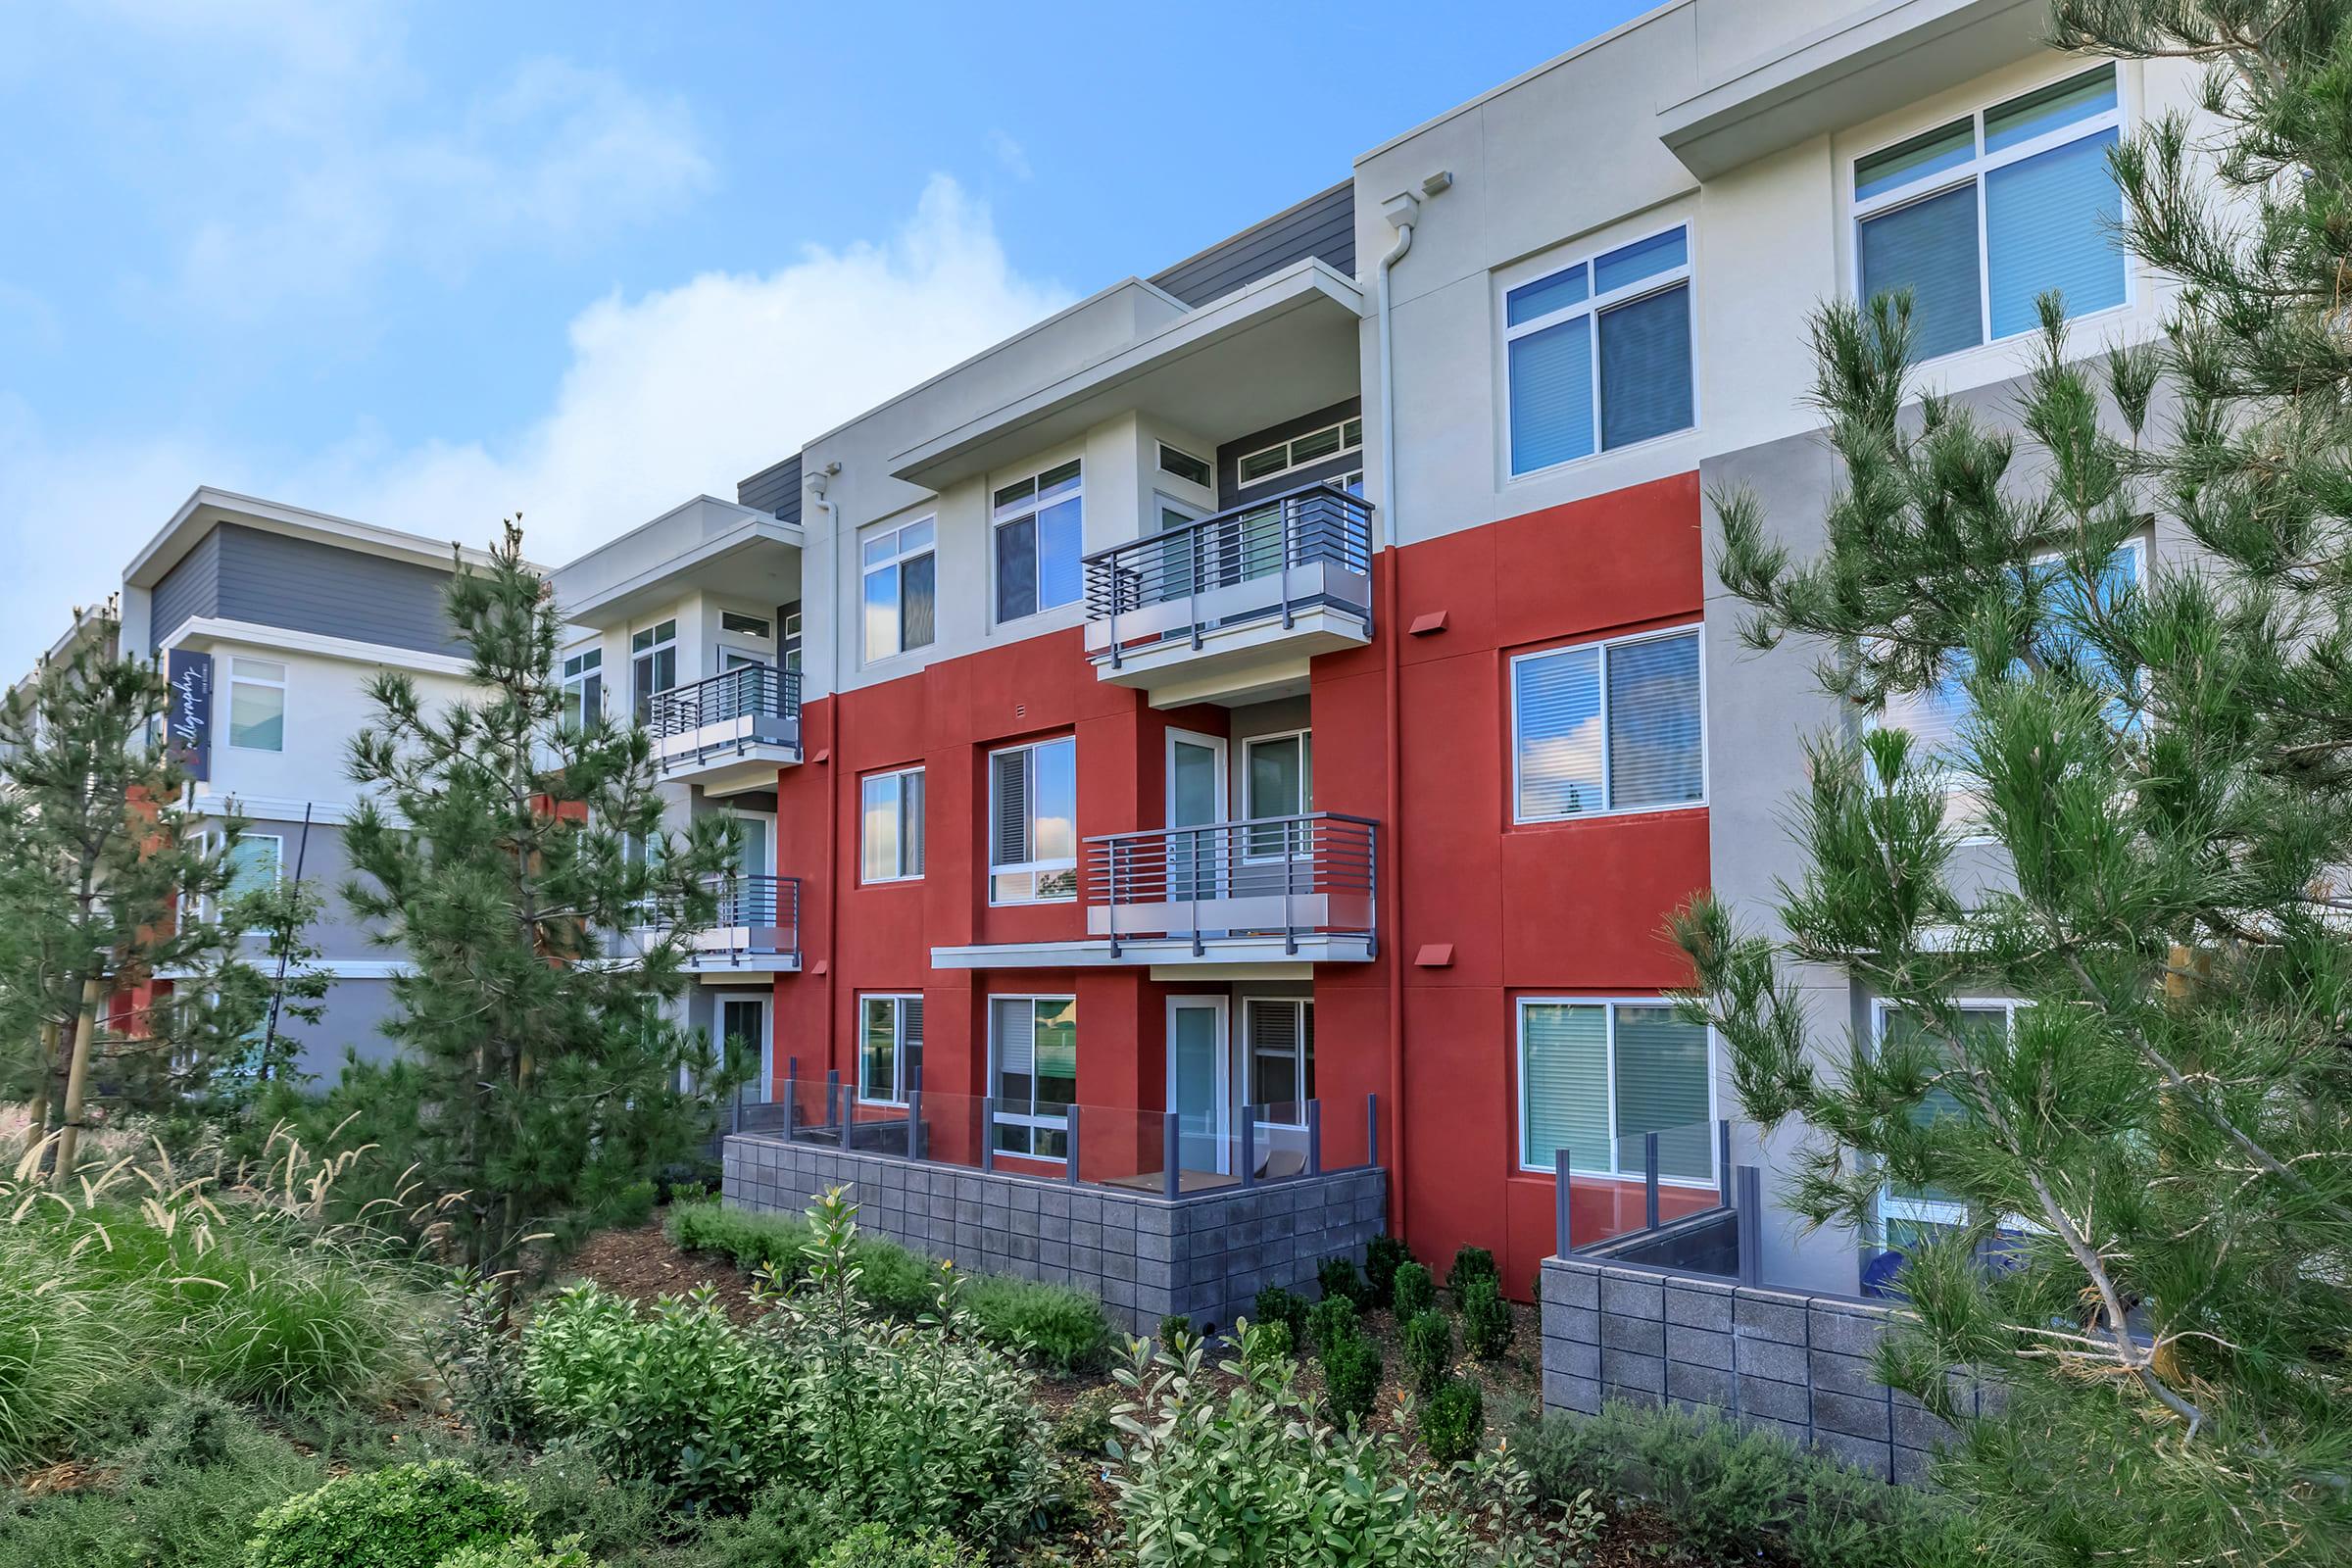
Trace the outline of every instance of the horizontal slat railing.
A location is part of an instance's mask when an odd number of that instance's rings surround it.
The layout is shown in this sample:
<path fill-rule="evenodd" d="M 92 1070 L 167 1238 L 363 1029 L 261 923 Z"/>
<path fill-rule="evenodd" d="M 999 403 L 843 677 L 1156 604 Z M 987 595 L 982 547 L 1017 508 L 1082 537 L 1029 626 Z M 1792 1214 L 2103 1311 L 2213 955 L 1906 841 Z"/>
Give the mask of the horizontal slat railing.
<path fill-rule="evenodd" d="M 800 673 L 753 663 L 651 696 L 646 716 L 647 726 L 657 739 L 693 734 L 707 725 L 750 717 L 779 717 L 797 720 L 800 710 Z"/>
<path fill-rule="evenodd" d="M 1111 938 L 1114 953 L 1122 939 L 1184 937 L 1199 955 L 1209 936 L 1279 934 L 1293 954 L 1300 937 L 1325 934 L 1373 938 L 1378 825 L 1370 819 L 1327 811 L 1102 836 L 1087 840 L 1086 884 L 1091 927 Z"/>
<path fill-rule="evenodd" d="M 697 953 L 706 957 L 733 955 L 793 956 L 799 953 L 800 879 L 795 877 L 732 874 L 708 879 L 716 902 L 716 912 L 711 927 L 695 944 Z"/>

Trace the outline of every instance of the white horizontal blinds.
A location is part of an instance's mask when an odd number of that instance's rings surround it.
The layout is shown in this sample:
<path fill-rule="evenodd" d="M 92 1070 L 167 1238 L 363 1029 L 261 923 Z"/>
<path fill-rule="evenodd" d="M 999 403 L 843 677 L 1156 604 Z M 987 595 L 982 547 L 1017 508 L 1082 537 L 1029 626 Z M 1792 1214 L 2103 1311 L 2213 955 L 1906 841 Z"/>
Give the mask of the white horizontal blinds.
<path fill-rule="evenodd" d="M 2121 197 L 2106 159 L 2120 132 L 2111 127 L 2092 136 L 2046 151 L 1988 172 L 1985 184 L 1985 221 L 1989 268 L 1988 286 L 1992 332 L 1996 338 L 2034 330 L 2039 325 L 2037 296 L 2053 289 L 2061 294 L 2069 318 L 2118 306 L 2125 302 L 2125 265 L 2114 231 L 2122 217 Z"/>
<path fill-rule="evenodd" d="M 1693 420 L 1690 292 L 1687 283 L 1603 312 L 1598 318 L 1603 449 L 1613 449 L 1690 427 Z"/>
<path fill-rule="evenodd" d="M 995 1094 L 1002 1109 L 1028 1112 L 1034 1103 L 1035 1054 L 1035 1010 L 1030 998 L 1000 999 L 991 1002 L 997 1069 Z"/>
<path fill-rule="evenodd" d="M 1511 467 L 1514 473 L 1529 472 L 1592 455 L 1594 449 L 1592 322 L 1590 317 L 1578 317 L 1511 340 L 1508 346 Z"/>
<path fill-rule="evenodd" d="M 1866 220 L 1860 227 L 1861 289 L 1864 299 L 1910 290 L 1913 358 L 1927 359 L 1972 347 L 1983 341 L 1977 198 L 1973 182 Z"/>
<path fill-rule="evenodd" d="M 1025 867 L 1031 859 L 1030 815 L 1031 751 L 1024 748 L 993 754 L 991 760 L 991 865 L 997 871 L 995 898 L 1027 898 L 1033 883 L 1027 871 L 1006 871 L 997 868 Z"/>
<path fill-rule="evenodd" d="M 898 999 L 898 1006 L 901 1083 L 907 1089 L 919 1088 L 923 1039 L 924 999 L 919 996 L 909 996 Z"/>
<path fill-rule="evenodd" d="M 910 878 L 923 875 L 925 856 L 925 826 L 926 773 L 921 768 L 899 773 L 901 874 Z"/>
<path fill-rule="evenodd" d="M 1607 1009 L 1602 1005 L 1527 1002 L 1520 1008 L 1520 1067 L 1523 1103 L 1521 1164 L 1534 1168 L 1551 1168 L 1561 1148 L 1569 1149 L 1573 1169 L 1603 1174 L 1610 1170 L 1611 1137 L 1608 1085 Z"/>
<path fill-rule="evenodd" d="M 1063 738 L 991 755 L 991 842 L 992 897 L 997 903 L 1072 899 L 1076 892 L 1076 785 L 1074 738 Z"/>
<path fill-rule="evenodd" d="M 1522 819 L 1554 818 L 1603 809 L 1600 651 L 1594 647 L 1578 647 L 1524 658 L 1514 664 L 1514 695 L 1518 757 L 1518 812 Z"/>
<path fill-rule="evenodd" d="M 1709 1054 L 1707 1029 L 1682 1020 L 1670 1006 L 1619 1005 L 1615 1008 L 1614 1077 L 1617 1125 L 1617 1169 L 1632 1175 L 1645 1170 L 1645 1133 L 1659 1133 L 1659 1167 L 1662 1177 L 1705 1182 L 1714 1176 L 1714 1139 L 1710 1116 Z"/>
<path fill-rule="evenodd" d="M 862 1100 L 889 1102 L 899 1100 L 897 1007 L 896 998 L 872 997 L 863 1002 L 858 1093 Z"/>
<path fill-rule="evenodd" d="M 1691 633 L 1611 646 L 1606 651 L 1610 806 L 1614 809 L 1660 808 L 1695 803 L 1704 798 L 1698 634 Z"/>
<path fill-rule="evenodd" d="M 1522 474 L 1687 428 L 1694 422 L 1690 288 L 1690 232 L 1679 225 L 1508 290 L 1504 300 L 1506 373 L 1510 398 L 1511 470 Z"/>
<path fill-rule="evenodd" d="M 1302 1122 L 1304 1102 L 1313 1098 L 1313 1007 L 1311 1002 L 1294 999 L 1251 999 L 1247 1002 L 1247 1024 L 1251 1054 L 1249 1099 L 1276 1122 L 1295 1125 Z"/>

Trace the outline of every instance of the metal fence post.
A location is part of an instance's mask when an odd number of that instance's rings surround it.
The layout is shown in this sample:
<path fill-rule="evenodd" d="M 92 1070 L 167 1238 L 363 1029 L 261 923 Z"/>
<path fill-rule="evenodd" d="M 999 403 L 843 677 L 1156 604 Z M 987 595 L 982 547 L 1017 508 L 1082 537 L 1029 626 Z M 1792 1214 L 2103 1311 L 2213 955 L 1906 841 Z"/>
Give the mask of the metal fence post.
<path fill-rule="evenodd" d="M 1306 1173 L 1310 1175 L 1322 1174 L 1321 1124 L 1321 1102 L 1317 1099 L 1306 1102 L 1306 1130 L 1307 1152 Z"/>
<path fill-rule="evenodd" d="M 1731 1159 L 1732 1148 L 1731 1124 L 1728 1118 L 1719 1121 L 1717 1142 L 1718 1185 L 1719 1205 L 1727 1207 L 1733 1206 L 1735 1197 Z"/>
<path fill-rule="evenodd" d="M 907 1123 L 906 1143 L 906 1156 L 910 1162 L 920 1158 L 921 1096 L 919 1088 L 909 1088 L 907 1102 Z"/>
<path fill-rule="evenodd" d="M 1564 1146 L 1555 1149 L 1555 1255 L 1565 1257 L 1572 1253 L 1572 1169 L 1570 1150 Z"/>
<path fill-rule="evenodd" d="M 1080 1182 L 1081 1107 L 1075 1103 L 1065 1106 L 1066 1125 L 1065 1146 L 1065 1182 L 1069 1185 L 1076 1185 Z"/>
<path fill-rule="evenodd" d="M 1240 1143 L 1240 1177 L 1242 1187 L 1246 1190 L 1253 1188 L 1256 1182 L 1254 1126 L 1255 1122 L 1254 1107 L 1245 1103 L 1241 1108 Z"/>
<path fill-rule="evenodd" d="M 1173 1200 L 1180 1195 L 1181 1189 L 1179 1112 L 1170 1111 L 1163 1113 L 1163 1162 L 1162 1185 L 1164 1197 Z"/>
<path fill-rule="evenodd" d="M 784 1120 L 786 1142 L 792 1142 L 796 1133 L 798 1121 L 798 1104 L 797 1094 L 798 1062 L 797 1054 L 787 1056 L 785 1085 L 786 1089 L 786 1109 Z"/>
<path fill-rule="evenodd" d="M 1379 1132 L 1377 1093 L 1367 1093 L 1366 1098 L 1367 1168 L 1377 1168 L 1379 1164 Z"/>
<path fill-rule="evenodd" d="M 982 1100 L 980 1161 L 983 1172 L 993 1172 L 995 1159 L 994 1139 L 995 1112 L 997 1102 L 993 1096 Z"/>
<path fill-rule="evenodd" d="M 1656 1230 L 1660 1221 L 1659 1163 L 1659 1135 L 1655 1130 L 1644 1133 L 1644 1199 L 1645 1230 Z"/>
<path fill-rule="evenodd" d="M 846 1138 L 840 1118 L 840 1074 L 838 1069 L 829 1069 L 827 1074 L 826 1095 L 826 1130 L 835 1136 L 836 1142 L 846 1148 Z"/>
<path fill-rule="evenodd" d="M 1738 1206 L 1739 1279 L 1742 1285 L 1754 1286 L 1760 1283 L 1761 1219 L 1761 1192 L 1760 1171 L 1754 1166 L 1741 1166 L 1737 1172 Z"/>

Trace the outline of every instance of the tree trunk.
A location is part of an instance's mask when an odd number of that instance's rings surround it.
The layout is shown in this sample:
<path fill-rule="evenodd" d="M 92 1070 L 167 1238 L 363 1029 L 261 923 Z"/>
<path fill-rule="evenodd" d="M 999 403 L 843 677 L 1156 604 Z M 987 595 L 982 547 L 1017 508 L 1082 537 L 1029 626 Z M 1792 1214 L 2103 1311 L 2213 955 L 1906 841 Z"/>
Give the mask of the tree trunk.
<path fill-rule="evenodd" d="M 27 1110 L 29 1141 L 36 1144 L 47 1136 L 47 1123 L 52 1102 L 52 1082 L 57 1064 L 58 1026 L 53 1019 L 42 1023 L 39 1033 L 38 1063 Z"/>
<path fill-rule="evenodd" d="M 73 1179 L 82 1121 L 98 1011 L 103 993 L 102 979 L 92 975 L 83 982 L 80 1006 L 76 1021 L 56 1153 L 55 1185 L 64 1190 Z"/>

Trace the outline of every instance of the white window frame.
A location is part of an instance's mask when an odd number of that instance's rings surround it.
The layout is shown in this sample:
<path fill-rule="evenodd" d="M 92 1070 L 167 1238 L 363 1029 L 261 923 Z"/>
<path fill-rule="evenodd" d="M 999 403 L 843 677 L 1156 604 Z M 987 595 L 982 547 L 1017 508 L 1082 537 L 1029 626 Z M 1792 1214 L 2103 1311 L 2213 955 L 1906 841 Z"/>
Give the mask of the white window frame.
<path fill-rule="evenodd" d="M 2134 120 L 2130 86 L 2120 62 L 2109 62 L 2116 84 L 2117 107 L 1989 155 L 1984 151 L 1985 117 L 1989 110 L 2089 73 L 2097 67 L 2057 70 L 2023 87 L 1981 102 L 1961 113 L 1927 118 L 1902 134 L 1873 143 L 1843 162 L 1841 191 L 1846 211 L 1848 291 L 1854 301 L 1867 304 L 1863 294 L 1861 226 L 1865 220 L 1975 182 L 1981 339 L 1978 343 L 1914 362 L 1922 366 L 2033 335 L 2037 326 L 1995 337 L 1990 313 L 1990 254 L 1986 216 L 1986 176 L 1994 171 L 2113 128 L 2120 131 Z M 1867 199 L 1857 198 L 1859 164 L 1878 154 L 1964 119 L 1969 122 L 1975 152 L 1966 162 Z M 2094 320 L 2127 313 L 2138 303 L 2136 270 L 2128 250 L 2121 259 L 2124 272 L 2124 302 L 2095 312 L 2069 316 L 2069 322 Z"/>
<path fill-rule="evenodd" d="M 226 745 L 231 749 L 265 755 L 285 755 L 290 724 L 290 665 L 286 661 L 232 654 L 228 660 L 228 680 L 221 700 L 225 709 L 223 730 Z M 280 745 L 273 748 L 240 744 L 236 739 L 235 691 L 241 685 L 263 690 L 273 690 L 278 694 Z M 276 677 L 245 672 L 247 666 L 270 665 L 280 670 Z"/>
<path fill-rule="evenodd" d="M 908 1103 L 906 1004 L 909 1001 L 921 1005 L 925 998 L 921 992 L 860 992 L 858 996 L 857 1051 L 858 1064 L 856 1092 L 858 1104 L 902 1107 Z M 865 1071 L 866 1008 L 875 1003 L 889 1003 L 892 1008 L 893 1083 L 897 1090 L 896 1098 L 869 1095 Z"/>
<path fill-rule="evenodd" d="M 602 665 L 603 646 L 601 640 L 576 647 L 563 656 L 561 683 L 567 709 L 575 705 L 580 709 L 581 723 L 604 712 L 605 672 Z M 587 710 L 585 696 L 587 684 L 592 677 L 597 682 L 598 702 L 596 713 L 592 715 Z"/>
<path fill-rule="evenodd" d="M 936 564 L 937 544 L 937 514 L 928 514 L 903 521 L 865 529 L 856 538 L 860 569 L 857 604 L 862 663 L 870 665 L 931 646 L 937 637 L 939 591 Z M 934 557 L 933 635 L 923 643 L 908 645 L 906 640 L 906 600 L 904 569 L 907 564 L 927 556 Z M 895 570 L 898 595 L 895 611 L 896 647 L 879 651 L 870 644 L 865 618 L 868 582 L 877 572 Z M 867 561 L 866 547 L 887 535 L 893 540 L 893 550 L 886 559 Z M 915 528 L 928 528 L 919 544 L 906 545 L 904 535 Z"/>
<path fill-rule="evenodd" d="M 1076 737 L 1073 733 L 992 749 L 988 754 L 988 811 L 984 846 L 989 858 L 987 871 L 990 906 L 995 906 L 1070 904 L 1077 901 L 1078 856 L 1002 864 L 994 862 L 994 831 L 997 809 L 996 757 L 1014 753 L 1032 754 L 1026 765 L 1031 782 L 1029 790 L 1030 837 L 1034 851 L 1036 836 L 1036 767 L 1034 753 L 1044 747 L 1066 744 L 1072 748 L 1073 778 L 1076 774 Z M 1034 891 L 1038 874 L 1068 870 L 1072 875 L 1071 892 L 1039 897 Z M 996 882 L 1000 876 L 1025 874 L 1031 878 L 1032 895 L 1025 898 L 999 898 Z M 1073 850 L 1078 849 L 1076 820 L 1072 820 Z"/>
<path fill-rule="evenodd" d="M 1701 347 L 1695 279 L 1697 241 L 1695 221 L 1688 220 L 1566 257 L 1547 257 L 1495 273 L 1494 315 L 1500 330 L 1496 360 L 1503 413 L 1500 427 L 1505 483 L 1536 479 L 1606 458 L 1614 458 L 1691 435 L 1702 427 L 1700 359 Z M 1597 316 L 1665 291 L 1684 285 L 1690 320 L 1691 419 L 1688 425 L 1617 447 L 1602 446 L 1603 412 Z M 1523 470 L 1516 467 L 1511 448 L 1512 415 L 1510 343 L 1582 316 L 1594 316 L 1590 361 L 1592 450 L 1585 455 Z M 1685 263 L 1602 293 L 1588 292 L 1586 298 L 1521 323 L 1508 322 L 1508 298 L 1516 290 L 1580 267 L 1590 270 L 1600 257 L 1670 234 L 1679 228 L 1685 236 Z"/>
<path fill-rule="evenodd" d="M 1084 574 L 1086 496 L 1086 463 L 1082 455 L 1035 466 L 1001 484 L 992 483 L 989 489 L 988 567 L 990 622 L 999 626 L 1018 624 L 1085 601 Z M 1075 598 L 1050 605 L 1044 602 L 1044 542 L 1038 522 L 1048 505 L 1057 507 L 1074 501 L 1079 506 L 1079 587 Z M 1001 554 L 996 540 L 1004 528 L 1025 519 L 1032 522 L 1033 610 L 1023 614 L 1006 617 L 1000 613 L 1003 608 L 1003 586 L 1000 580 Z M 1074 490 L 1040 506 L 1038 481 L 1051 471 L 1075 466 Z M 999 504 L 997 494 L 1026 482 L 1036 486 L 1026 500 Z"/>
<path fill-rule="evenodd" d="M 995 1025 L 998 1003 L 1021 1002 L 1030 1004 L 1034 1031 L 1034 1009 L 1038 1003 L 1067 1003 L 1075 1010 L 1075 993 L 992 993 L 983 998 L 988 1041 L 987 1057 L 987 1087 L 994 1105 L 994 1123 L 983 1132 L 997 1157 L 1009 1157 L 1066 1165 L 1066 1154 L 1047 1154 L 999 1149 L 995 1147 L 996 1125 L 1019 1126 L 1029 1129 L 1030 1149 L 1035 1150 L 1037 1131 L 1058 1131 L 1064 1135 L 1066 1150 L 1067 1116 L 1045 1116 L 1033 1110 L 1010 1112 L 996 1092 L 999 1087 L 999 1044 Z M 1038 1103 L 1035 1092 L 1036 1079 L 1033 1042 L 1031 1107 Z"/>
<path fill-rule="evenodd" d="M 772 641 L 773 622 L 771 617 L 721 607 L 719 612 L 719 635 L 753 639 L 764 644 Z M 727 625 L 729 617 L 749 624 Z"/>
<path fill-rule="evenodd" d="M 724 1023 L 729 1005 L 754 1005 L 760 1010 L 760 1022 L 758 1049 L 760 1064 L 758 1087 L 760 1103 L 773 1102 L 773 998 L 765 994 L 744 994 L 740 992 L 719 992 L 713 1006 L 712 1045 L 716 1061 L 723 1068 L 727 1061 Z M 691 1093 L 695 1088 L 685 1068 L 680 1067 L 680 1091 Z"/>
<path fill-rule="evenodd" d="M 1244 823 L 1260 820 L 1253 809 L 1251 753 L 1258 746 L 1296 740 L 1300 743 L 1300 779 L 1302 799 L 1298 811 L 1281 813 L 1285 816 L 1311 814 L 1313 787 L 1312 730 L 1310 726 L 1243 737 L 1241 745 L 1241 784 Z M 1286 850 L 1263 854 L 1252 849 L 1257 835 L 1244 825 L 1242 862 L 1246 864 L 1268 864 L 1311 858 L 1311 840 L 1303 824 L 1293 824 L 1285 835 Z"/>
<path fill-rule="evenodd" d="M 1165 440 L 1156 440 L 1157 456 L 1156 469 L 1186 484 L 1213 493 L 1216 475 L 1215 463 L 1203 460 L 1187 450 Z M 1206 478 L 1195 479 L 1185 472 L 1169 466 L 1168 459 L 1171 454 L 1205 471 Z"/>
<path fill-rule="evenodd" d="M 1263 1005 L 1291 1005 L 1299 1015 L 1296 1030 L 1297 1050 L 1291 1054 L 1296 1064 L 1297 1082 L 1302 1094 L 1298 1120 L 1292 1121 L 1258 1117 L 1258 1126 L 1300 1130 L 1305 1126 L 1303 1103 L 1312 1097 L 1303 1095 L 1308 1086 L 1308 1063 L 1313 1059 L 1307 1020 L 1313 1016 L 1315 1004 L 1311 996 L 1246 994 L 1239 998 L 1242 1020 L 1242 1068 L 1244 1103 L 1264 1110 L 1267 1102 L 1250 1098 L 1259 1089 L 1253 1008 Z"/>
<path fill-rule="evenodd" d="M 239 834 L 239 845 L 269 841 L 274 846 L 270 886 L 274 888 L 283 884 L 286 874 L 284 858 L 285 836 L 281 834 L 244 832 Z M 195 833 L 199 853 L 208 859 L 225 857 L 228 852 L 225 829 L 219 826 L 205 826 Z M 218 900 L 208 896 L 195 901 L 197 918 L 210 923 L 219 917 L 220 906 Z"/>
<path fill-rule="evenodd" d="M 1571 1148 L 1572 1175 L 1614 1181 L 1645 1179 L 1645 1170 L 1639 1165 L 1629 1171 L 1617 1169 L 1617 1153 L 1620 1143 L 1616 1080 L 1618 1008 L 1627 1006 L 1670 1010 L 1673 1003 L 1666 996 L 1585 996 L 1526 995 L 1513 998 L 1514 1162 L 1520 1172 L 1556 1175 L 1556 1162 L 1531 1163 L 1527 1142 L 1528 1085 L 1525 1027 L 1526 1010 L 1533 1005 L 1597 1006 L 1605 1009 L 1604 1061 L 1609 1128 L 1609 1166 L 1604 1170 L 1576 1162 L 1581 1156 Z M 1660 1185 L 1698 1191 L 1719 1190 L 1722 1181 L 1717 1040 L 1714 1029 L 1707 1027 L 1706 1073 L 1708 1100 L 1707 1121 L 1710 1179 L 1700 1180 L 1659 1174 Z"/>
<path fill-rule="evenodd" d="M 629 661 L 632 710 L 642 714 L 649 711 L 654 697 L 679 688 L 677 617 L 669 613 L 645 626 L 632 628 L 630 632 Z M 660 656 L 664 650 L 670 653 L 671 680 L 669 685 L 658 687 L 641 685 L 640 670 L 649 662 L 658 670 Z M 659 679 L 658 673 L 646 679 Z"/>
<path fill-rule="evenodd" d="M 927 770 L 923 763 L 869 772 L 859 777 L 859 868 L 861 885 L 881 885 L 923 880 L 928 847 L 923 843 L 928 804 L 927 777 L 923 788 L 923 808 L 909 817 L 906 808 L 905 780 L 909 777 L 924 778 Z M 865 847 L 865 790 L 869 784 L 892 781 L 899 824 L 898 872 L 884 877 L 867 873 Z M 911 858 L 907 853 L 911 839 L 915 853 Z M 910 859 L 916 864 L 915 870 L 906 869 Z"/>
<path fill-rule="evenodd" d="M 1289 474 L 1336 461 L 1363 450 L 1363 418 L 1359 413 L 1236 456 L 1236 489 L 1248 489 L 1276 481 Z M 1298 443 L 1334 430 L 1340 431 L 1341 444 L 1333 450 L 1301 460 L 1292 459 Z M 1244 476 L 1250 460 L 1278 451 L 1284 453 L 1285 465 L 1254 477 Z M 1351 441 L 1348 435 L 1348 426 L 1354 426 L 1355 434 Z"/>
<path fill-rule="evenodd" d="M 1510 660 L 1507 697 L 1510 712 L 1511 779 L 1511 819 L 1514 825 L 1537 825 L 1704 808 L 1710 804 L 1711 782 L 1707 705 L 1707 679 L 1703 622 L 1694 621 L 1634 634 L 1551 645 L 1515 654 Z M 1610 649 L 1682 636 L 1694 636 L 1698 645 L 1696 706 L 1698 719 L 1700 791 L 1697 800 L 1661 805 L 1642 805 L 1620 808 L 1610 804 L 1613 784 L 1609 740 L 1608 662 Z M 1603 805 L 1599 809 L 1553 815 L 1523 815 L 1522 745 L 1519 693 L 1520 669 L 1528 662 L 1588 647 L 1599 650 L 1597 709 L 1600 720 L 1600 789 Z"/>
<path fill-rule="evenodd" d="M 1898 1198 L 1884 1181 L 1879 1189 L 1878 1241 L 1881 1248 L 1886 1248 L 1886 1222 L 1889 1219 L 1920 1225 L 1952 1228 L 1966 1225 L 1970 1219 L 1968 1204 L 1926 1199 Z M 1962 1011 L 2001 1009 L 2005 1028 L 2013 1032 L 2018 1012 L 2034 1004 L 2028 1001 L 2009 997 L 1955 997 L 1952 1004 Z M 1899 1007 L 1884 997 L 1873 997 L 1871 1048 L 1875 1054 L 1885 1040 L 1888 1020 Z M 2046 1234 L 2046 1229 L 2024 1215 L 2003 1215 L 1998 1223 L 2003 1227 Z"/>

